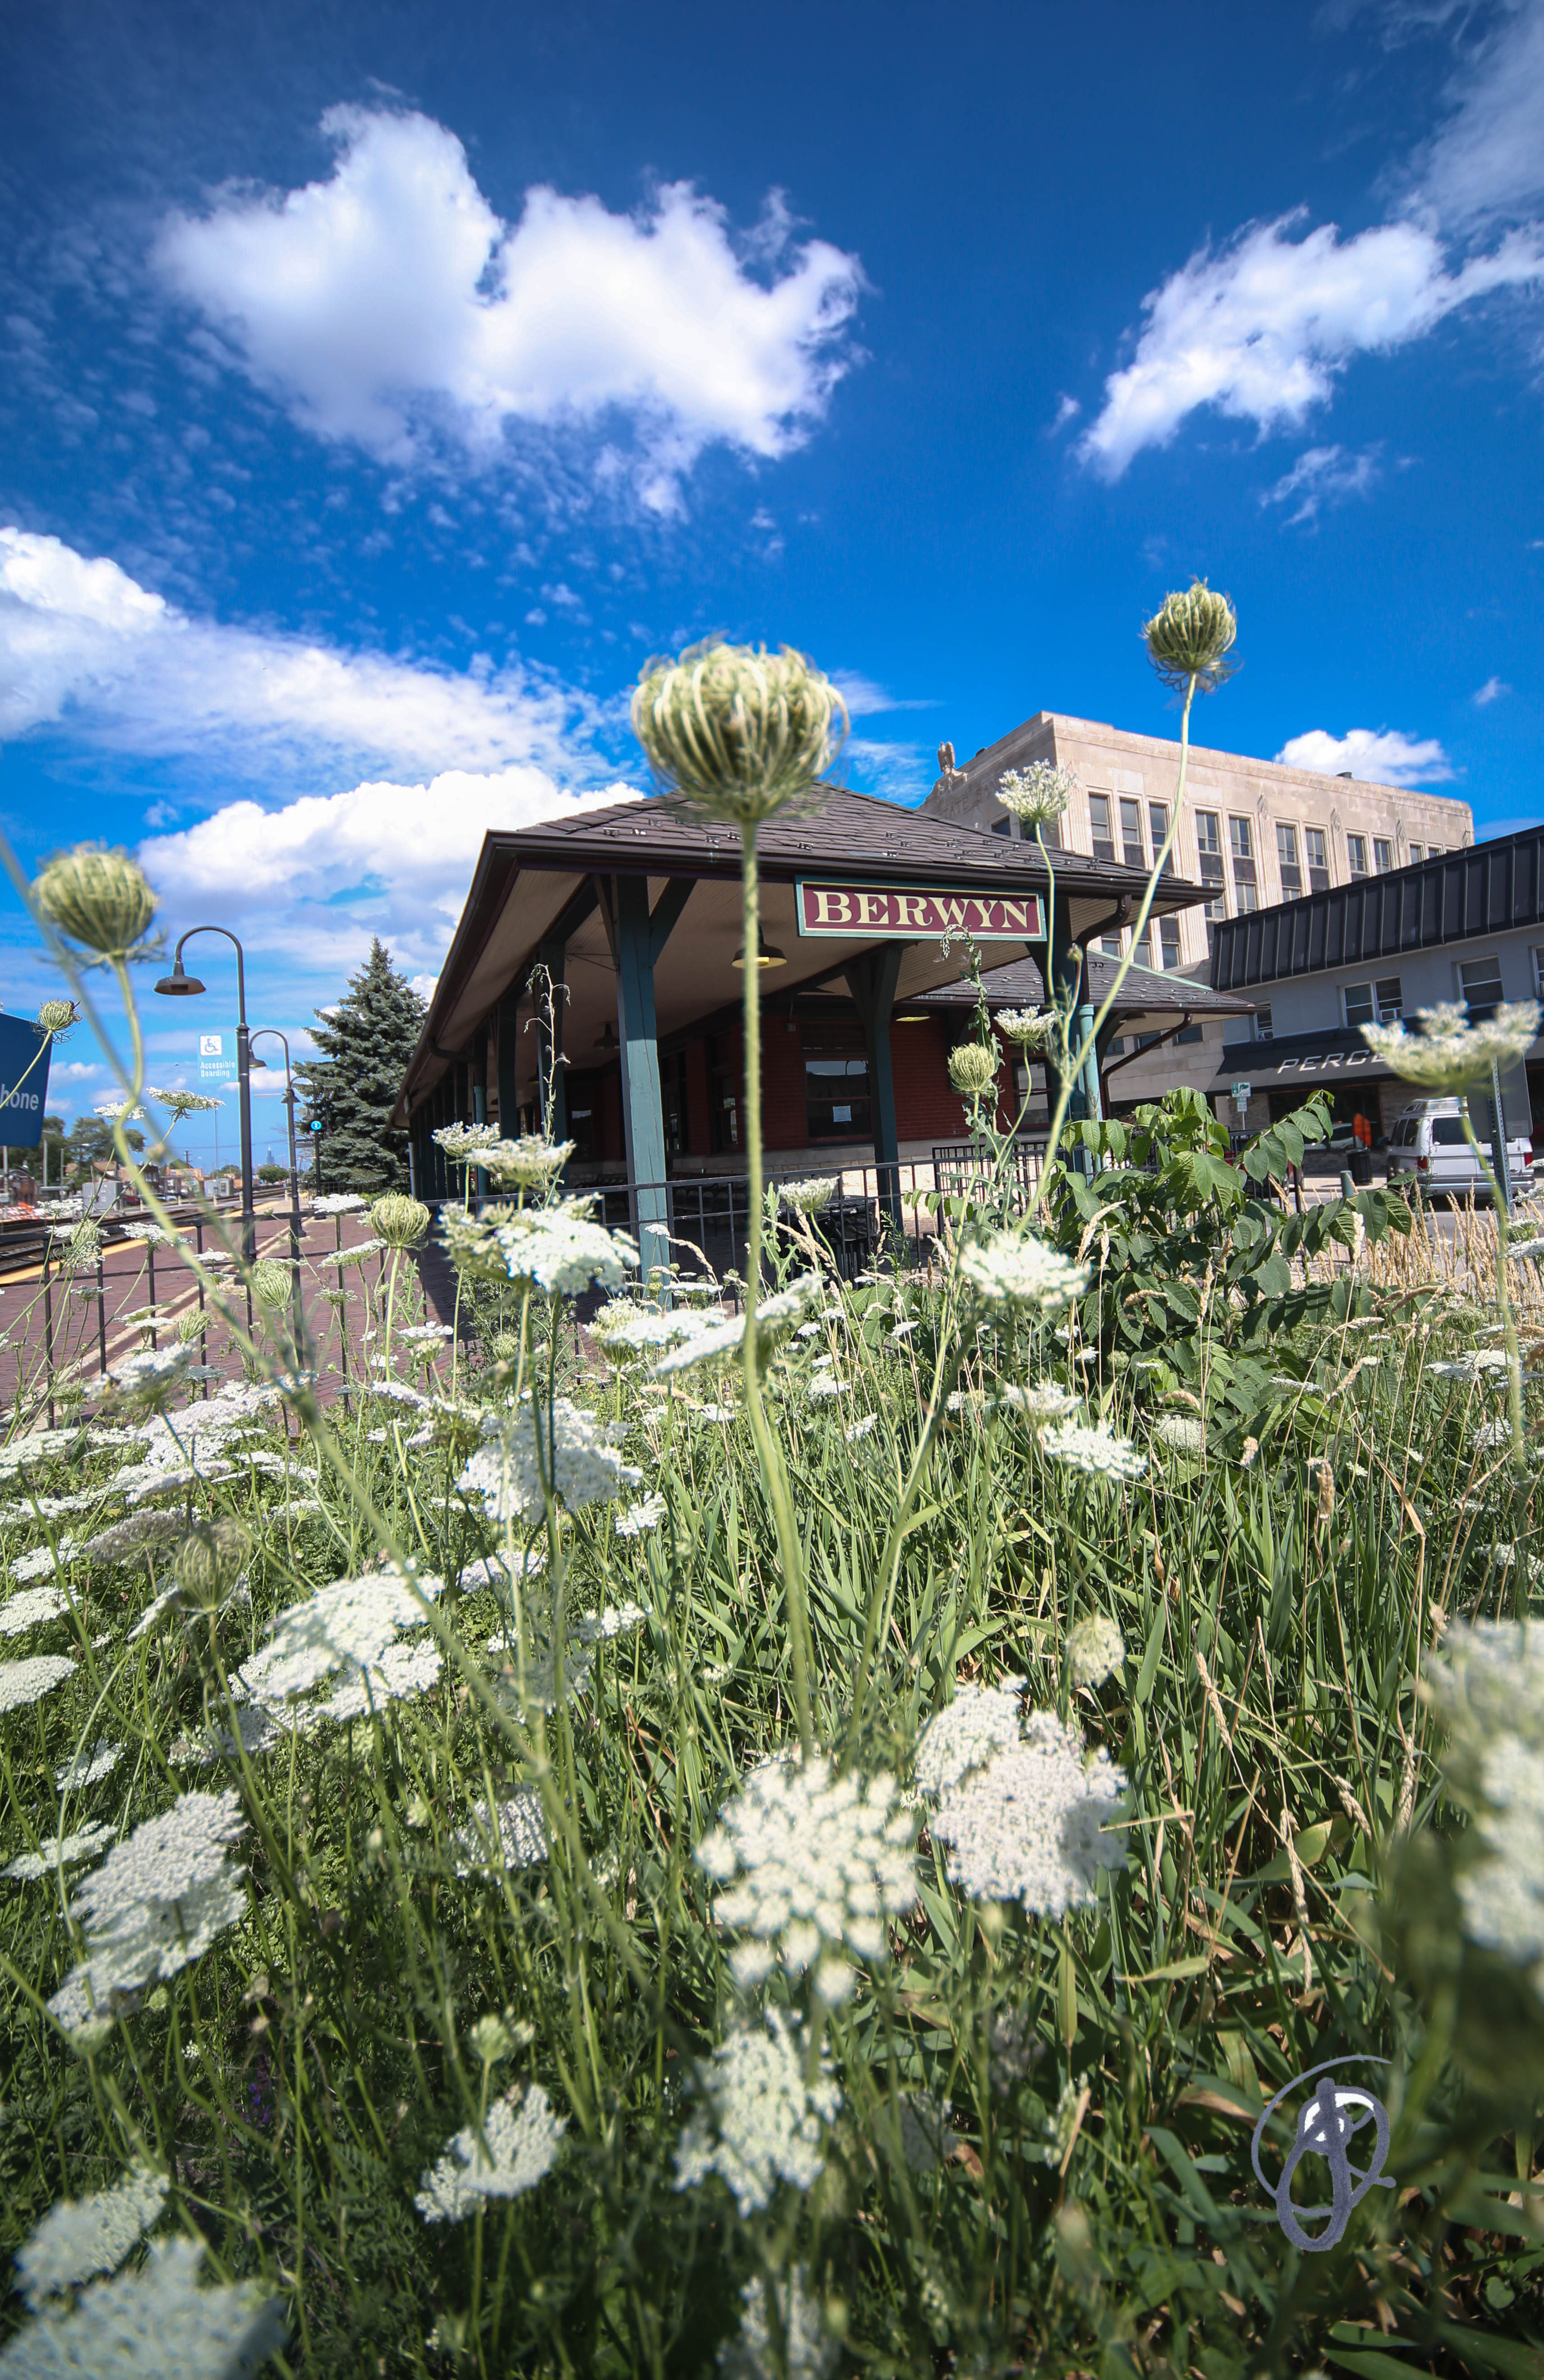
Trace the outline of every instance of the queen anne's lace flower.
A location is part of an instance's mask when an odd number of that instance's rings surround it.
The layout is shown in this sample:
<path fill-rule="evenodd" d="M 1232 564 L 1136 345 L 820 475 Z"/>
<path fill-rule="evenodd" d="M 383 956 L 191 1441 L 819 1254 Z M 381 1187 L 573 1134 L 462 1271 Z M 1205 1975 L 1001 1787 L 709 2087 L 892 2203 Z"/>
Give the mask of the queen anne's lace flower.
<path fill-rule="evenodd" d="M 268 1643 L 237 1674 L 240 1687 L 253 1700 L 264 1704 L 304 1693 L 340 1667 L 366 1670 L 378 1664 L 401 1630 L 422 1622 L 422 1605 L 402 1572 L 389 1570 L 333 1583 L 306 1601 L 283 1610 L 271 1625 Z M 415 1581 L 420 1595 L 432 1600 L 443 1589 L 438 1577 Z"/>
<path fill-rule="evenodd" d="M 79 1548 L 77 1540 L 67 1536 L 59 1541 L 57 1549 L 46 1544 L 38 1547 L 13 1560 L 10 1566 L 12 1579 L 18 1586 L 44 1577 L 73 1559 Z M 18 1633 L 7 1629 L 5 1633 Z"/>
<path fill-rule="evenodd" d="M 9 1597 L 0 1608 L 0 1634 L 9 1637 L 22 1634 L 33 1628 L 59 1616 L 69 1609 L 68 1597 L 56 1585 L 29 1588 Z"/>
<path fill-rule="evenodd" d="M 46 1655 L 13 1662 L 0 1663 L 0 1714 L 34 1703 L 73 1672 L 77 1665 L 73 1660 L 61 1656 Z"/>
<path fill-rule="evenodd" d="M 1061 817 L 1080 784 L 1075 773 L 1044 760 L 1035 760 L 1026 770 L 1007 771 L 999 781 L 996 796 L 1000 804 L 1029 828 Z"/>
<path fill-rule="evenodd" d="M 169 2185 L 163 2176 L 142 2171 L 130 2174 L 115 2186 L 79 2200 L 55 2202 L 16 2257 L 21 2290 L 33 2309 L 44 2299 L 102 2273 L 114 2271 L 159 2216 Z"/>
<path fill-rule="evenodd" d="M 1444 1766 L 1451 1790 L 1472 1814 L 1473 1832 L 1485 1855 L 1463 1870 L 1457 1882 L 1466 1935 L 1529 1971 L 1535 1990 L 1544 1997 L 1544 1622 L 1454 1622 L 1444 1638 L 1441 1657 L 1428 1669 L 1424 1689 L 1449 1732 Z"/>
<path fill-rule="evenodd" d="M 558 1500 L 571 1512 L 595 1501 L 614 1499 L 623 1485 L 641 1485 L 642 1472 L 624 1463 L 614 1444 L 614 1427 L 559 1397 L 549 1408 L 525 1400 L 513 1415 L 488 1414 L 483 1422 L 485 1444 L 470 1457 L 456 1484 L 464 1495 L 480 1497 L 489 1518 L 500 1523 L 541 1512 L 543 1503 L 535 1431 L 541 1427 L 542 1462 L 551 1466 L 552 1486 Z"/>
<path fill-rule="evenodd" d="M 514 2197 L 529 2190 L 544 2177 L 554 2162 L 567 2119 L 554 2117 L 545 2088 L 534 2082 L 522 2091 L 513 2091 L 489 2107 L 480 2140 L 477 2127 L 468 2126 L 456 2134 L 434 2167 L 424 2175 L 415 2201 L 426 2221 L 456 2221 L 474 2212 L 489 2197 Z"/>
<path fill-rule="evenodd" d="M 316 1718 L 341 1723 L 357 1718 L 394 1702 L 428 1690 L 439 1681 L 444 1658 L 437 1645 L 407 1645 L 395 1644 L 387 1646 L 378 1658 L 361 1667 L 316 1708 Z"/>
<path fill-rule="evenodd" d="M 157 1978 L 169 1978 L 201 1956 L 222 1931 L 241 1917 L 247 1906 L 235 1872 L 226 1864 L 225 1851 L 246 1828 L 237 1793 L 185 1793 L 164 1815 L 142 1823 L 79 1888 L 72 1912 L 83 1928 L 89 1956 L 48 2005 L 67 2024 L 80 2006 L 83 1993 L 94 2006 L 111 2005 L 115 1994 L 135 1991 Z"/>
<path fill-rule="evenodd" d="M 770 1295 L 759 1304 L 756 1316 L 758 1352 L 764 1359 L 779 1341 L 794 1330 L 811 1306 L 819 1303 L 824 1292 L 819 1274 L 810 1272 L 796 1277 L 785 1288 Z M 743 1313 L 711 1325 L 661 1358 L 652 1367 L 658 1378 L 709 1360 L 721 1359 L 736 1352 L 743 1345 L 746 1318 Z"/>
<path fill-rule="evenodd" d="M 362 1211 L 367 1204 L 366 1200 L 357 1194 L 322 1194 L 315 1196 L 312 1202 L 312 1212 L 319 1216 L 335 1216 Z"/>
<path fill-rule="evenodd" d="M 953 1699 L 928 1724 L 918 1742 L 915 1765 L 918 1790 L 934 1798 L 954 1789 L 990 1761 L 997 1751 L 1019 1742 L 1019 1700 L 1027 1681 L 1010 1675 L 991 1687 L 968 1683 L 957 1685 Z"/>
<path fill-rule="evenodd" d="M 100 1740 L 88 1750 L 85 1746 L 79 1747 L 74 1755 L 55 1772 L 55 1784 L 61 1791 L 80 1791 L 113 1773 L 123 1755 L 125 1746 Z"/>
<path fill-rule="evenodd" d="M 263 2301 L 248 2286 L 200 2288 L 197 2279 L 205 2252 L 202 2245 L 177 2239 L 156 2248 L 142 2267 L 87 2286 L 69 2314 L 37 2314 L 0 2352 L 0 2380 L 140 2380 L 148 2374 L 176 2374 L 176 2380 L 244 2380 L 282 2346 L 286 2328 L 280 2299 Z"/>
<path fill-rule="evenodd" d="M 650 1493 L 617 1516 L 614 1524 L 617 1535 L 626 1537 L 640 1536 L 654 1529 L 665 1516 L 667 1506 L 664 1497 L 657 1493 Z"/>
<path fill-rule="evenodd" d="M 6 1878 L 27 1882 L 55 1874 L 62 1868 L 96 1855 L 114 1840 L 116 1829 L 107 1822 L 92 1821 L 75 1834 L 43 1840 L 38 1852 L 24 1852 L 12 1861 L 3 1873 Z"/>
<path fill-rule="evenodd" d="M 742 2313 L 739 2333 L 721 2349 L 717 2364 L 725 2380 L 827 2380 L 837 2365 L 841 2348 L 824 2328 L 821 2303 L 810 2289 L 805 2267 L 791 2266 L 772 2284 L 756 2277 L 745 2284 L 741 2293 Z M 766 2302 L 769 2286 L 774 2292 L 780 2338 L 775 2338 Z"/>
<path fill-rule="evenodd" d="M 1207 1443 L 1205 1426 L 1201 1420 L 1192 1415 L 1162 1415 L 1153 1424 L 1152 1435 L 1159 1443 L 1173 1451 L 1198 1453 L 1204 1451 Z"/>
<path fill-rule="evenodd" d="M 105 1377 L 121 1400 L 140 1405 L 148 1411 L 164 1410 L 184 1381 L 196 1358 L 196 1347 L 190 1342 L 156 1349 L 145 1348 L 113 1366 Z"/>
<path fill-rule="evenodd" d="M 1539 1032 L 1540 1010 L 1537 1002 L 1501 1002 L 1489 1018 L 1472 1024 L 1463 1003 L 1447 1002 L 1416 1012 L 1423 1032 L 1412 1035 L 1404 1023 L 1393 1026 L 1364 1025 L 1360 1030 L 1369 1049 L 1404 1079 L 1434 1093 L 1457 1093 L 1488 1075 L 1493 1066 L 1508 1069 L 1524 1056 Z"/>
<path fill-rule="evenodd" d="M 1147 1467 L 1147 1458 L 1130 1441 L 1101 1426 L 1085 1427 L 1069 1421 L 1048 1426 L 1039 1433 L 1039 1445 L 1046 1455 L 1087 1475 L 1116 1481 L 1131 1481 L 1139 1478 Z"/>
<path fill-rule="evenodd" d="M 578 1295 L 597 1282 L 615 1291 L 639 1261 L 636 1244 L 624 1233 L 611 1232 L 591 1218 L 590 1198 L 582 1198 L 546 1208 L 489 1209 L 479 1216 L 447 1213 L 442 1220 L 443 1235 L 453 1260 L 466 1269 L 486 1277 L 502 1277 L 551 1294 Z"/>
<path fill-rule="evenodd" d="M 869 1414 L 845 1428 L 844 1432 L 845 1442 L 849 1445 L 857 1443 L 870 1433 L 877 1424 L 877 1415 Z"/>
<path fill-rule="evenodd" d="M 1071 1675 L 1077 1685 L 1093 1687 L 1101 1683 L 1123 1665 L 1125 1656 L 1125 1641 L 1119 1627 L 1107 1614 L 1094 1614 L 1076 1624 L 1068 1633 L 1065 1648 Z"/>
<path fill-rule="evenodd" d="M 1088 1267 L 1076 1263 L 1032 1234 L 1003 1231 L 962 1251 L 959 1267 L 962 1277 L 988 1302 L 1035 1307 L 1047 1315 L 1071 1305 L 1084 1292 L 1089 1278 Z"/>
<path fill-rule="evenodd" d="M 699 2186 L 712 2173 L 719 2174 L 731 2190 L 742 2216 L 768 2206 L 781 2180 L 807 2191 L 817 2181 L 823 2166 L 822 2128 L 835 2120 L 842 2101 L 825 2057 L 813 2082 L 808 2080 L 808 2046 L 797 2027 L 779 2011 L 769 2010 L 764 2022 L 749 2024 L 719 2045 L 701 2084 L 703 2098 L 675 2149 L 676 2190 Z"/>
<path fill-rule="evenodd" d="M 549 1836 L 540 1793 L 533 1788 L 520 1787 L 505 1800 L 491 1807 L 484 1798 L 473 1803 L 470 1822 L 456 1831 L 454 1844 L 468 1856 L 456 1872 L 466 1875 L 472 1866 L 493 1865 L 495 1848 L 508 1869 L 520 1869 L 538 1864 L 549 1854 Z"/>
<path fill-rule="evenodd" d="M 959 1783 L 944 1791 L 929 1826 L 931 1836 L 950 1847 L 949 1876 L 974 1898 L 1020 1900 L 1028 1911 L 1057 1916 L 1094 1900 L 1100 1870 L 1125 1865 L 1125 1852 L 1120 1839 L 1100 1832 L 1117 1817 L 1125 1780 L 1103 1750 L 1086 1767 L 1080 1736 L 1047 1710 L 1029 1713 L 1019 1742 L 1005 1744 Z M 918 1753 L 920 1771 L 927 1749 L 926 1736 Z"/>
<path fill-rule="evenodd" d="M 817 1981 L 823 1997 L 836 1999 L 851 1985 L 844 1958 L 880 1959 L 886 1948 L 885 1919 L 912 1908 L 917 1899 L 910 1818 L 897 1803 L 894 1779 L 881 1772 L 870 1779 L 834 1775 L 828 1761 L 817 1756 L 805 1767 L 785 1759 L 770 1759 L 752 1771 L 695 1855 L 708 1875 L 723 1887 L 714 1904 L 719 1922 L 751 1937 L 732 1955 L 731 1967 L 743 1988 L 761 1981 L 780 1961 L 794 1974 L 820 1964 Z"/>

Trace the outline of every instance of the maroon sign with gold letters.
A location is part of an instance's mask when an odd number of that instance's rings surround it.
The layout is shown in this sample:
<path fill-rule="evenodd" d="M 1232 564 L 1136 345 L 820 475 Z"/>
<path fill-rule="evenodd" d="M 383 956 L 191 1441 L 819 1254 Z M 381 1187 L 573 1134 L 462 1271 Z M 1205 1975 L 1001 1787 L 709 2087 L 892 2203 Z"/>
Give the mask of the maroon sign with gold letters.
<path fill-rule="evenodd" d="M 800 936 L 836 939 L 931 939 L 951 932 L 969 931 L 978 941 L 1039 941 L 1045 936 L 1042 905 L 1038 892 L 984 893 L 942 889 L 916 890 L 799 880 L 796 886 L 797 926 Z"/>

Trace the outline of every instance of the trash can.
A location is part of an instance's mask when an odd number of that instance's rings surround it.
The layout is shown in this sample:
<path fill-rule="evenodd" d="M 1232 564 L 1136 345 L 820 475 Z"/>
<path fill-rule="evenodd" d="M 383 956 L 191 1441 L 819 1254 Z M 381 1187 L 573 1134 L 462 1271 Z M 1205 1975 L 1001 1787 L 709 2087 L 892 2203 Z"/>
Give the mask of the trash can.
<path fill-rule="evenodd" d="M 1359 1144 L 1352 1151 L 1350 1168 L 1353 1184 L 1358 1187 L 1368 1186 L 1372 1179 L 1372 1160 L 1370 1150 Z"/>

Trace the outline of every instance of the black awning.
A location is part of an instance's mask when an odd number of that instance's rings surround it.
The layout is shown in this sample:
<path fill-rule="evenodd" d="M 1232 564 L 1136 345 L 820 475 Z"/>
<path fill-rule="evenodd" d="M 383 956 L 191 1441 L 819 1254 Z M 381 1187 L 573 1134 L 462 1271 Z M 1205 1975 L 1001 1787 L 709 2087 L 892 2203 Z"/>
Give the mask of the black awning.
<path fill-rule="evenodd" d="M 1357 1029 L 1339 1028 L 1325 1032 L 1223 1044 L 1218 1075 L 1210 1087 L 1212 1092 L 1227 1092 L 1234 1081 L 1246 1080 L 1254 1090 L 1308 1088 L 1392 1079 L 1394 1071 L 1368 1047 Z"/>

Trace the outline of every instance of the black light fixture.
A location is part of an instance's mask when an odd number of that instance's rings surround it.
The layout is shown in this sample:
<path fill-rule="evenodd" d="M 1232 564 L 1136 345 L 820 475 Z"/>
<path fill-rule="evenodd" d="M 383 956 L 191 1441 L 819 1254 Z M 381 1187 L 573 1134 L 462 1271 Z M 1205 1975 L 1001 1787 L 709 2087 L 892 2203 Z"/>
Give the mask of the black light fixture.
<path fill-rule="evenodd" d="M 614 1024 L 608 1019 L 603 1025 L 602 1034 L 593 1046 L 598 1050 L 614 1056 L 619 1052 L 620 1046 Z"/>
<path fill-rule="evenodd" d="M 778 947 L 769 943 L 762 929 L 759 929 L 758 949 L 756 964 L 760 968 L 774 968 L 787 964 L 784 953 Z M 736 953 L 732 965 L 736 970 L 743 970 L 746 964 L 745 947 L 743 943 Z"/>
<path fill-rule="evenodd" d="M 204 993 L 206 987 L 202 981 L 187 974 L 182 958 L 179 953 L 176 958 L 172 974 L 157 981 L 153 988 L 156 993 L 164 996 L 189 996 Z"/>

